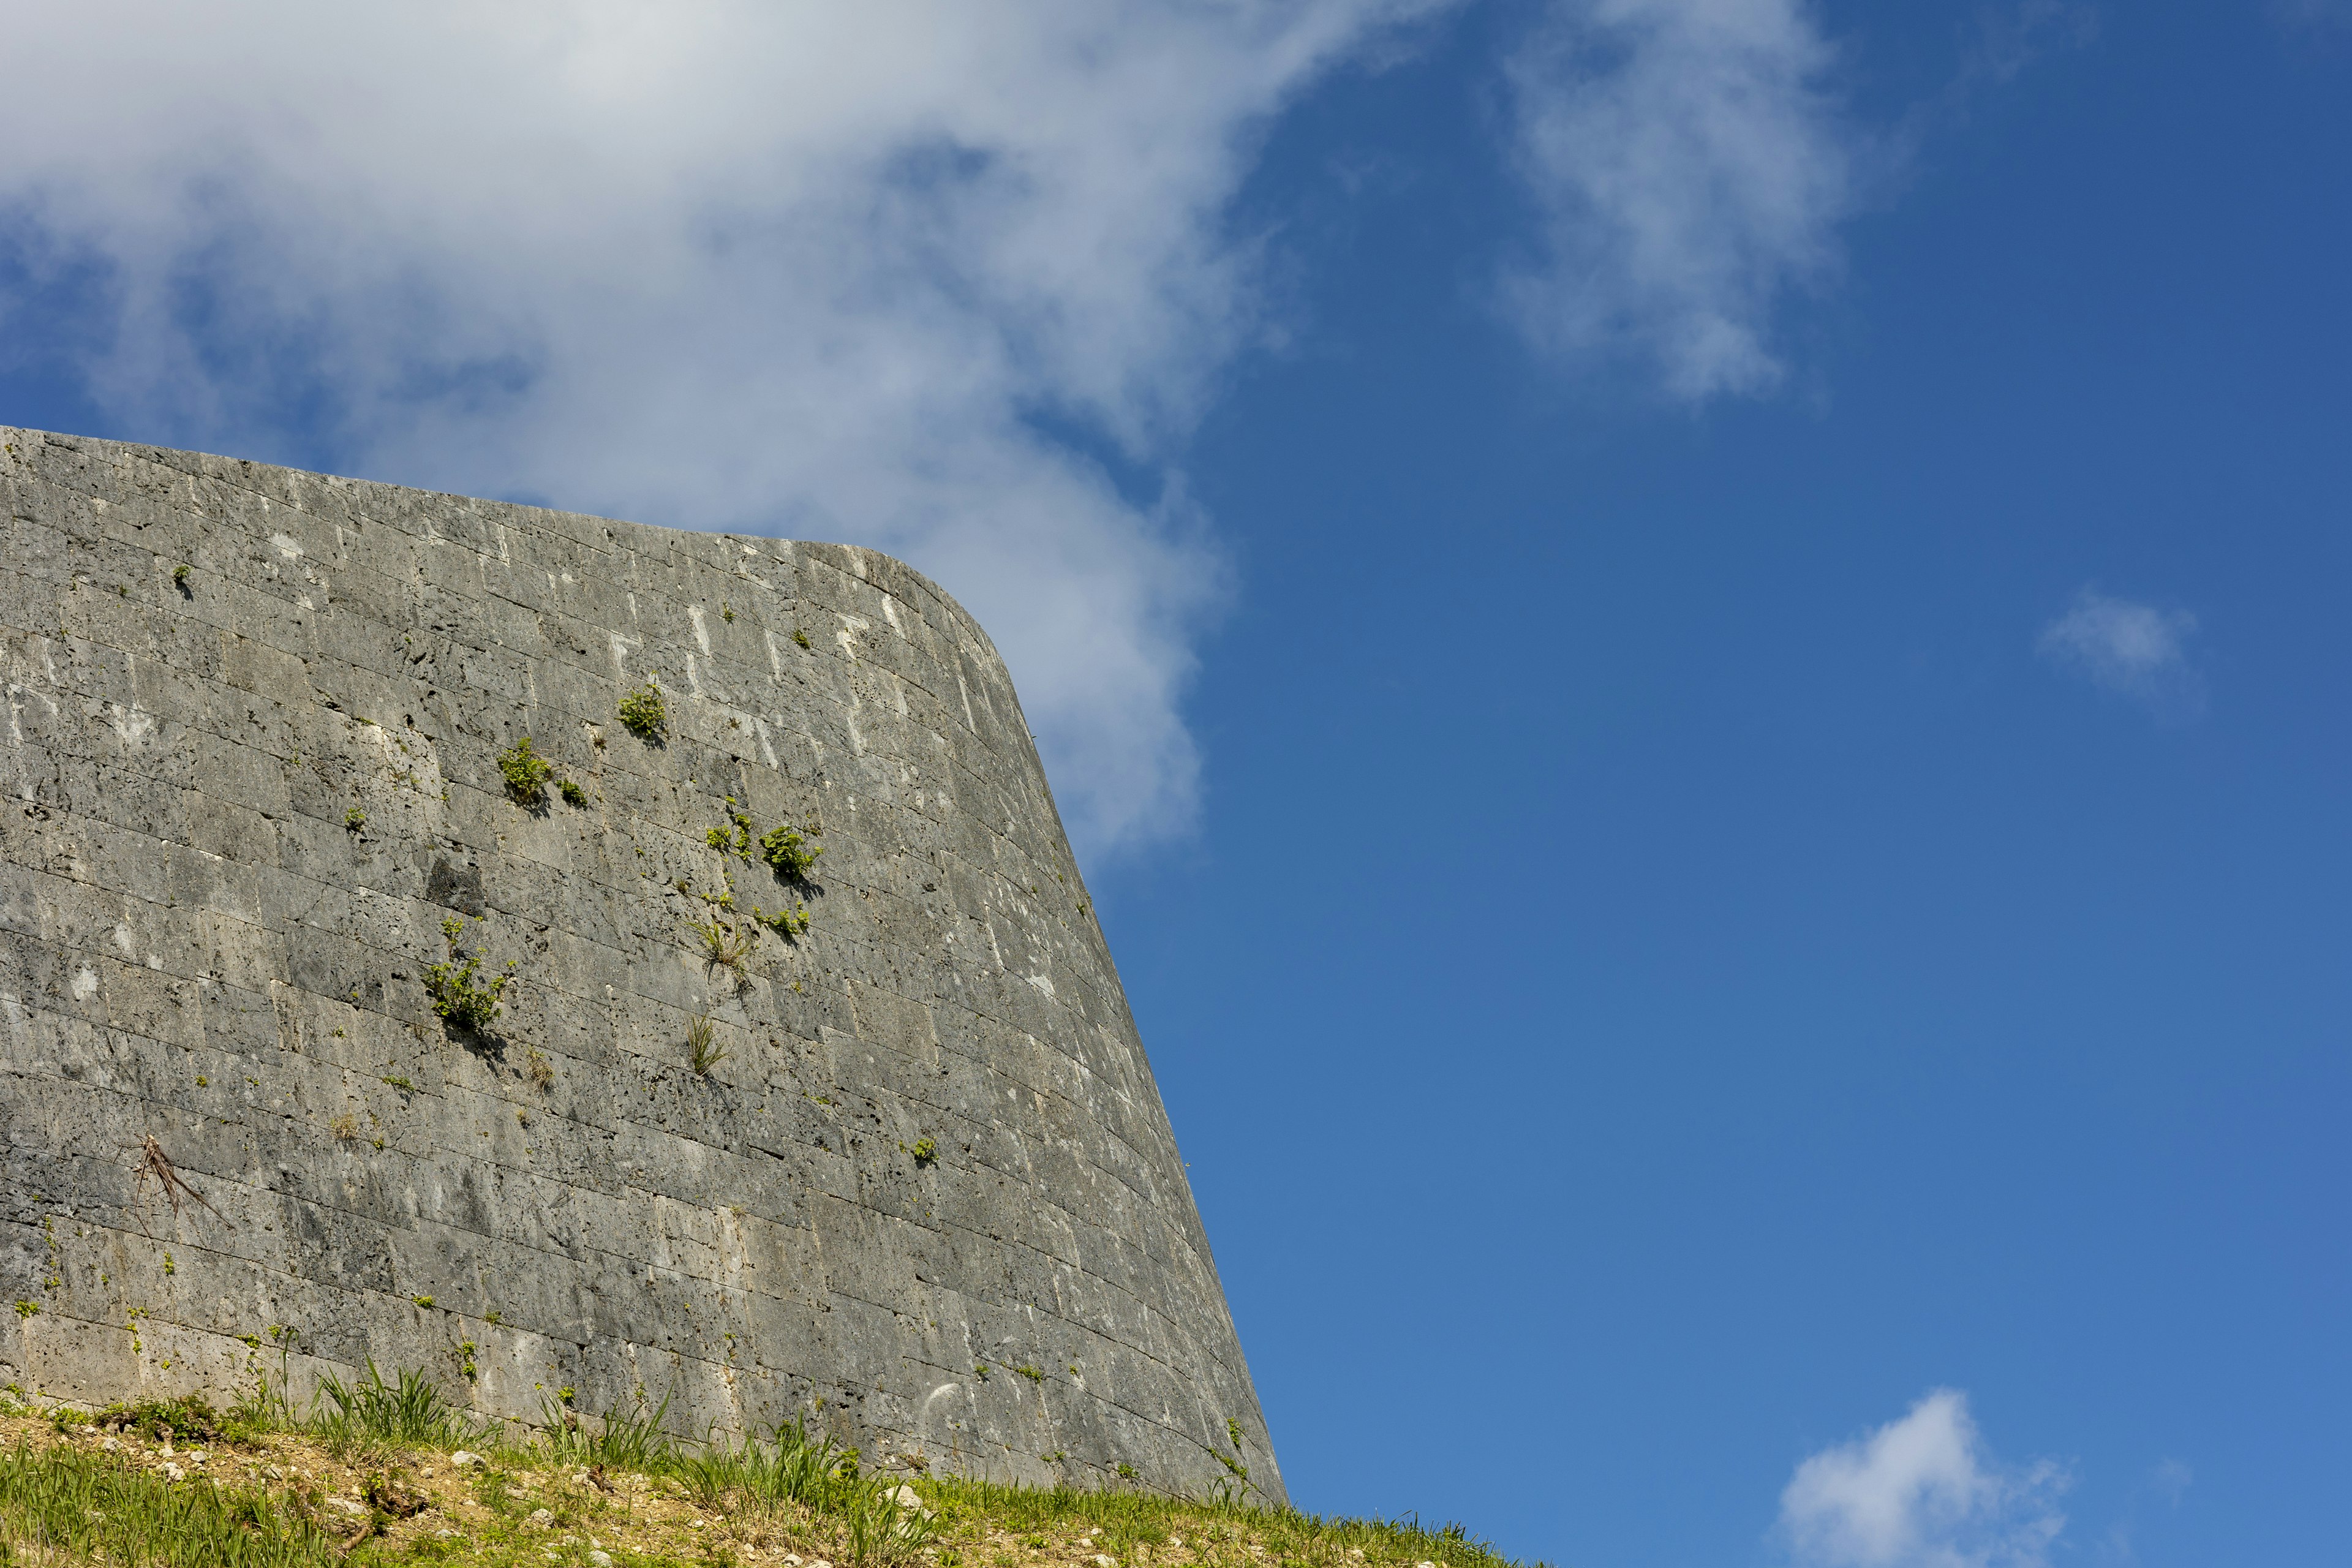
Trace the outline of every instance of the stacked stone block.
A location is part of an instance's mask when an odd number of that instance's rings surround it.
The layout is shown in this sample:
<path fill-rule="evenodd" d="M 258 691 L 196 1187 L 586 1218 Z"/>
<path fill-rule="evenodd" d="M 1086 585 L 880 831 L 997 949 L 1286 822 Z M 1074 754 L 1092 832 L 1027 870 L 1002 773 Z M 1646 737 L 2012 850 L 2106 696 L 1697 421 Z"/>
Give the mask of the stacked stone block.
<path fill-rule="evenodd" d="M 24 1397 L 95 1404 L 200 1391 L 227 1400 L 266 1376 L 302 1402 L 321 1373 L 420 1367 L 463 1405 L 518 1422 L 663 1405 L 672 1429 L 698 1436 L 803 1419 L 884 1463 L 1034 1481 L 1112 1479 L 1202 1493 L 1239 1474 L 1273 1501 L 1282 1483 L 1167 1118 L 1003 664 L 977 624 L 920 574 L 865 549 L 667 530 L 97 440 L 0 428 L 0 1379 Z M 491 1025 L 471 1030 L 436 1013 L 429 966 L 452 962 L 451 920 L 484 979 L 514 966 Z M 756 833 L 790 825 L 824 847 L 804 882 L 709 841 L 742 842 L 738 816 Z M 519 800 L 498 763 L 524 736 L 577 793 Z M 621 697 L 652 682 L 667 723 L 645 740 L 618 721 Z M 806 934 L 751 923 L 752 908 L 806 910 Z M 701 927 L 751 942 L 739 965 L 712 962 Z M 688 1037 L 701 1026 L 717 1058 L 697 1071 Z"/>

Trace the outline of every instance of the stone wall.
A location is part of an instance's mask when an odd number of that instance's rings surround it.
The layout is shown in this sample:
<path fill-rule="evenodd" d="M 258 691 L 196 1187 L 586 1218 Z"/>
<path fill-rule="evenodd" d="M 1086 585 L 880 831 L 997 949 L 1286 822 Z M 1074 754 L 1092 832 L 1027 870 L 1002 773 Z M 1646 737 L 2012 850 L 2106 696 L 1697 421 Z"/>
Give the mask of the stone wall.
<path fill-rule="evenodd" d="M 101 441 L 0 428 L 0 1383 L 79 1405 L 204 1389 L 221 1398 L 281 1372 L 299 1402 L 320 1373 L 419 1366 L 465 1405 L 530 1423 L 565 1388 L 587 1415 L 665 1398 L 675 1431 L 759 1429 L 801 1414 L 883 1463 L 921 1461 L 1010 1479 L 1105 1481 L 1125 1464 L 1150 1485 L 1203 1491 L 1243 1464 L 1267 1498 L 1284 1496 L 1265 1430 L 1164 1110 L 1003 664 L 970 616 L 908 566 L 856 548 L 677 531 Z M 427 966 L 451 962 L 450 919 L 486 979 L 514 965 L 499 1018 L 478 1032 L 436 1014 Z M 804 883 L 709 840 L 791 825 L 824 847 Z M 518 801 L 497 760 L 524 736 L 580 794 Z M 666 731 L 648 742 L 616 721 L 621 696 L 652 678 L 666 696 Z M 730 925 L 753 941 L 739 968 L 711 961 L 697 926 Z M 751 909 L 806 909 L 806 934 L 751 926 Z M 724 1056 L 698 1072 L 687 1042 L 699 1018 Z M 174 1198 L 151 1149 L 198 1195 Z"/>

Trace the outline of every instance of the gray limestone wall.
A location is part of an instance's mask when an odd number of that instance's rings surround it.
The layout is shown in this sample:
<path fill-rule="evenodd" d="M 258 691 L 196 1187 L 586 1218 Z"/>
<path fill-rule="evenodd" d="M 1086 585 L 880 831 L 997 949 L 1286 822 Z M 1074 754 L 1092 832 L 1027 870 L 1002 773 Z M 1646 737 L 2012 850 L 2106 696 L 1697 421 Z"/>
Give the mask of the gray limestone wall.
<path fill-rule="evenodd" d="M 1265 1498 L 1284 1498 L 1269 1440 L 1165 1113 L 1004 667 L 980 626 L 916 571 L 861 548 L 678 531 L 128 445 L 0 427 L 0 1381 L 23 1397 L 87 1404 L 204 1391 L 219 1400 L 281 1373 L 299 1405 L 321 1373 L 416 1367 L 474 1410 L 531 1424 L 564 1389 L 588 1416 L 665 1399 L 676 1432 L 757 1430 L 801 1415 L 884 1465 L 931 1465 L 1027 1482 L 1110 1480 L 1204 1492 L 1244 1465 Z M 430 966 L 452 963 L 451 919 L 480 983 L 513 965 L 496 1020 L 477 1031 L 436 1012 Z M 786 825 L 824 848 L 804 881 L 737 848 Z M 541 802 L 518 800 L 497 760 L 525 735 L 555 771 Z M 621 697 L 652 679 L 667 723 L 649 742 L 618 721 Z M 736 965 L 712 961 L 700 926 L 750 945 Z M 752 910 L 805 910 L 806 932 L 753 924 Z M 698 1072 L 688 1040 L 701 1020 L 719 1058 Z"/>

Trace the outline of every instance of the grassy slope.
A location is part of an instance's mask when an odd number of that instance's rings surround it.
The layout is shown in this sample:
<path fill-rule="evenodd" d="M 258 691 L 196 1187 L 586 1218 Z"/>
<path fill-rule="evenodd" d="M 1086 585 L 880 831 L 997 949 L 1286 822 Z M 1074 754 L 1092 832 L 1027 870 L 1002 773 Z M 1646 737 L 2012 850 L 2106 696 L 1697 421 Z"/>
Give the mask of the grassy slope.
<path fill-rule="evenodd" d="M 225 1419 L 163 1407 L 113 1412 L 103 1426 L 77 1413 L 0 1415 L 0 1565 L 155 1564 L 176 1568 L 306 1568 L 350 1563 L 653 1568 L 655 1564 L 870 1568 L 1515 1568 L 1461 1532 L 1255 1508 L 1231 1497 L 1207 1502 L 1140 1491 L 1041 1490 L 945 1477 L 857 1478 L 837 1451 L 812 1443 L 688 1454 L 640 1426 L 596 1438 L 544 1435 L 525 1447 L 500 1443 L 441 1409 L 404 1424 L 394 1399 L 375 1406 L 271 1423 L 249 1408 Z M 892 1494 L 909 1481 L 923 1506 L 915 1513 Z M 459 1468 L 451 1456 L 460 1447 L 481 1452 L 485 1462 Z"/>

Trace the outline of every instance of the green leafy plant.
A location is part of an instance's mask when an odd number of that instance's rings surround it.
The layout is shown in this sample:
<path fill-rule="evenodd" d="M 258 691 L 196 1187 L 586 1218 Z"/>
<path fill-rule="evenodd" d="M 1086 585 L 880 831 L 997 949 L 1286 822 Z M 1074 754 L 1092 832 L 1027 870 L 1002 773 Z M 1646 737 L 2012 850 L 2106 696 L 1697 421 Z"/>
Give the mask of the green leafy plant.
<path fill-rule="evenodd" d="M 499 756 L 497 762 L 511 796 L 524 805 L 535 805 L 543 802 L 545 787 L 553 773 L 553 767 L 535 752 L 531 737 L 526 735 Z"/>
<path fill-rule="evenodd" d="M 910 1147 L 909 1152 L 919 1164 L 935 1163 L 938 1157 L 938 1149 L 936 1142 L 932 1137 L 926 1135 L 918 1139 Z"/>
<path fill-rule="evenodd" d="M 667 724 L 667 708 L 664 694 L 656 682 L 649 677 L 646 685 L 625 693 L 618 703 L 618 715 L 622 723 L 642 741 L 654 742 L 660 737 Z"/>
<path fill-rule="evenodd" d="M 766 925 L 789 941 L 805 935 L 810 928 L 810 917 L 803 904 L 790 909 L 781 908 L 772 912 L 764 911 L 756 905 L 751 909 L 754 919 Z"/>
<path fill-rule="evenodd" d="M 726 854 L 735 855 L 747 860 L 751 859 L 751 820 L 740 813 L 730 813 L 731 827 L 710 827 L 706 834 L 706 842 L 709 847 Z"/>
<path fill-rule="evenodd" d="M 360 807 L 354 806 L 348 809 L 343 821 L 343 825 L 347 830 L 357 833 L 364 827 L 367 815 Z"/>
<path fill-rule="evenodd" d="M 812 648 L 812 643 L 805 631 L 796 626 L 792 634 L 793 639 L 797 645 L 804 649 Z"/>
<path fill-rule="evenodd" d="M 573 779 L 566 778 L 558 783 L 559 792 L 567 804 L 576 808 L 585 808 L 589 804 L 589 798 L 585 790 Z"/>
<path fill-rule="evenodd" d="M 1033 1382 L 1042 1384 L 1045 1375 L 1042 1369 L 1033 1364 L 1024 1363 L 1013 1367 L 1013 1371 Z"/>
<path fill-rule="evenodd" d="M 707 1076 L 713 1068 L 729 1056 L 726 1046 L 717 1042 L 711 1017 L 706 1013 L 690 1019 L 686 1031 L 686 1038 L 691 1068 L 698 1076 Z"/>
<path fill-rule="evenodd" d="M 484 1030 L 501 1012 L 500 1000 L 506 988 L 514 979 L 515 961 L 509 961 L 504 971 L 479 984 L 475 980 L 482 961 L 480 950 L 467 955 L 459 945 L 465 923 L 455 915 L 445 919 L 441 926 L 448 945 L 448 958 L 425 966 L 425 983 L 439 1017 L 475 1030 Z"/>
<path fill-rule="evenodd" d="M 782 877 L 793 879 L 804 879 L 824 851 L 823 847 L 810 842 L 797 830 L 787 825 L 780 825 L 761 837 L 759 840 L 761 858 Z"/>
<path fill-rule="evenodd" d="M 1237 1452 L 1243 1449 L 1244 1445 L 1242 1430 L 1237 1420 L 1229 1416 L 1225 1423 L 1230 1440 Z"/>

